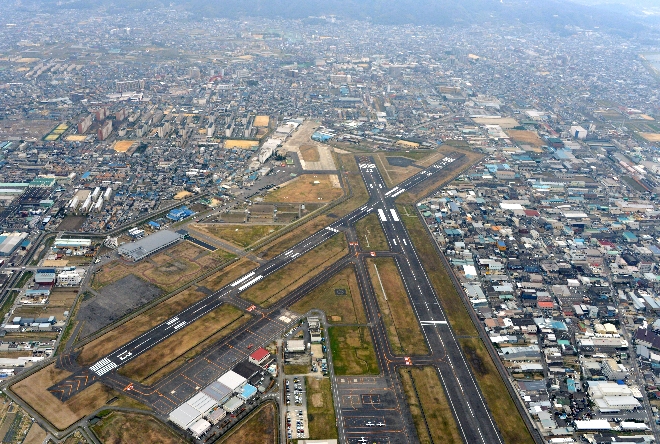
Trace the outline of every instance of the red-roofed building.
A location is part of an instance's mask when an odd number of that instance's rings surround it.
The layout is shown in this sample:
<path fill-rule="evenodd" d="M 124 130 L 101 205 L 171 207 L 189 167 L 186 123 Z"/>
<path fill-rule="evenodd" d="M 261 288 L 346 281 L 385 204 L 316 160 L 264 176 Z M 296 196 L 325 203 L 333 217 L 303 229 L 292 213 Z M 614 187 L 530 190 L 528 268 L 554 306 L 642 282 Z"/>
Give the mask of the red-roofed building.
<path fill-rule="evenodd" d="M 267 361 L 270 356 L 270 354 L 266 349 L 262 348 L 259 348 L 253 352 L 249 357 L 249 361 L 254 364 L 258 365 L 262 365 L 263 363 Z"/>
<path fill-rule="evenodd" d="M 524 210 L 525 215 L 528 217 L 540 217 L 540 213 L 536 210 Z"/>

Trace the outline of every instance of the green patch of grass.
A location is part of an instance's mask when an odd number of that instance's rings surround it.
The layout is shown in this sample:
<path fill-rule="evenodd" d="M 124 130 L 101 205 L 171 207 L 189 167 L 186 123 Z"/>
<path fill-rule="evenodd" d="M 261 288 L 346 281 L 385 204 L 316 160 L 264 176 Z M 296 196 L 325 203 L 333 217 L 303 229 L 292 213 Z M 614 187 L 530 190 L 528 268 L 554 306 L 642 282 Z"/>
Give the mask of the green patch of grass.
<path fill-rule="evenodd" d="M 0 309 L 0 320 L 4 319 L 4 317 L 9 311 L 13 305 L 19 293 L 19 292 L 15 290 L 11 290 L 13 291 L 10 291 L 1 308 Z"/>
<path fill-rule="evenodd" d="M 310 372 L 311 370 L 311 362 L 309 365 L 295 364 L 285 364 L 284 367 L 284 373 L 287 375 L 295 375 L 306 374 Z"/>
<path fill-rule="evenodd" d="M 15 288 L 22 288 L 33 276 L 33 272 L 31 271 L 27 271 L 23 273 L 23 274 L 16 285 L 15 284 Z"/>
<path fill-rule="evenodd" d="M 380 373 L 370 333 L 368 327 L 342 326 L 333 326 L 328 329 L 334 369 L 336 375 L 372 375 Z"/>
<path fill-rule="evenodd" d="M 319 378 L 306 377 L 306 385 L 307 409 L 310 439 L 335 439 L 338 437 L 336 419 L 331 389 L 331 381 L 327 378 L 317 379 Z"/>
<path fill-rule="evenodd" d="M 389 246 L 386 237 L 379 222 L 378 217 L 375 212 L 370 214 L 356 223 L 355 227 L 357 232 L 359 244 L 364 250 L 381 251 L 389 251 Z"/>

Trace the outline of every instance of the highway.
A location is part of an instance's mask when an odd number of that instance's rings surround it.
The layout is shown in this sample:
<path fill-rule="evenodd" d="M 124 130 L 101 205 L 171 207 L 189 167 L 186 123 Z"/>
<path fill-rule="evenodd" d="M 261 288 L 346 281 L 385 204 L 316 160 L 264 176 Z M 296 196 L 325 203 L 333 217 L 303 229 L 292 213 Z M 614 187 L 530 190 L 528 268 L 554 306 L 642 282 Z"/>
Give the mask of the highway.
<path fill-rule="evenodd" d="M 431 352 L 431 356 L 413 357 L 412 363 L 435 366 L 443 384 L 460 431 L 466 443 L 501 443 L 502 439 L 432 287 L 395 206 L 396 197 L 449 166 L 457 159 L 447 157 L 421 171 L 392 189 L 387 188 L 373 160 L 367 157 L 359 157 L 359 169 L 371 197 L 366 204 L 315 233 L 279 255 L 112 352 L 95 363 L 48 389 L 63 402 L 100 379 L 112 387 L 121 389 L 130 383 L 134 390 L 133 395 L 153 405 L 160 412 L 167 413 L 176 407 L 178 401 L 164 396 L 180 375 L 197 365 L 197 360 L 185 364 L 177 374 L 165 378 L 152 387 L 135 384 L 116 373 L 117 369 L 224 303 L 230 303 L 246 310 L 250 304 L 239 295 L 258 282 L 303 256 L 309 251 L 341 232 L 346 232 L 349 241 L 355 241 L 354 224 L 372 212 L 376 212 L 391 249 L 386 255 L 394 257 L 421 328 Z M 358 250 L 357 242 L 351 242 L 350 253 L 326 269 L 267 310 L 257 307 L 253 314 L 258 315 L 233 337 L 224 340 L 207 353 L 206 361 L 229 363 L 247 356 L 247 345 L 255 333 L 264 343 L 287 327 L 287 322 L 281 321 L 284 310 L 351 262 L 355 263 L 361 292 L 382 374 L 364 383 L 375 393 L 366 408 L 385 411 L 375 418 L 388 424 L 378 433 L 374 429 L 367 435 L 376 442 L 409 442 L 417 440 L 411 417 L 396 373 L 397 368 L 407 364 L 402 356 L 394 356 L 391 352 L 365 262 L 369 255 Z M 340 442 L 355 442 L 364 436 L 364 426 L 340 400 L 336 399 Z M 74 355 L 60 357 L 59 364 L 72 370 L 76 367 Z M 339 389 L 349 392 L 361 389 L 356 385 Z"/>

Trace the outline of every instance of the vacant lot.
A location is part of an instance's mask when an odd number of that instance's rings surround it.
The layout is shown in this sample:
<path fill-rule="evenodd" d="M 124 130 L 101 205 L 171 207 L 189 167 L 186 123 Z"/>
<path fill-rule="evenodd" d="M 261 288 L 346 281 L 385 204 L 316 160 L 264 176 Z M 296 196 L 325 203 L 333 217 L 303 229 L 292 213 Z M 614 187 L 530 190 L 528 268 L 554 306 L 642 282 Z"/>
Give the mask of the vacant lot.
<path fill-rule="evenodd" d="M 409 404 L 419 439 L 421 443 L 463 442 L 447 398 L 435 368 L 431 367 L 400 369 L 399 372 L 406 397 Z"/>
<path fill-rule="evenodd" d="M 308 413 L 309 435 L 310 439 L 336 439 L 338 435 L 333 400 L 332 396 L 330 379 L 325 378 L 306 377 L 307 415 Z"/>
<path fill-rule="evenodd" d="M 282 227 L 281 225 L 261 225 L 239 224 L 235 225 L 231 224 L 194 224 L 192 228 L 215 237 L 229 242 L 240 247 L 246 248 L 263 238 L 273 233 Z"/>
<path fill-rule="evenodd" d="M 69 215 L 64 218 L 57 228 L 60 231 L 76 231 L 82 226 L 86 219 L 86 216 L 75 216 Z"/>
<path fill-rule="evenodd" d="M 519 122 L 513 118 L 471 118 L 476 123 L 482 125 L 499 125 L 503 129 L 510 129 L 519 126 Z"/>
<path fill-rule="evenodd" d="M 299 149 L 301 157 L 307 162 L 317 162 L 320 160 L 320 156 L 318 150 L 315 146 L 311 145 L 301 145 Z"/>
<path fill-rule="evenodd" d="M 507 130 L 506 132 L 509 137 L 513 140 L 521 144 L 526 144 L 537 147 L 540 147 L 546 144 L 538 135 L 535 131 L 515 130 Z"/>
<path fill-rule="evenodd" d="M 382 318 L 387 330 L 388 337 L 392 350 L 395 354 L 418 355 L 429 353 L 426 342 L 414 313 L 403 283 L 393 258 L 367 259 L 368 270 L 371 277 L 371 281 L 377 297 Z"/>
<path fill-rule="evenodd" d="M 63 288 L 53 288 L 47 304 L 45 305 L 24 305 L 19 307 L 14 311 L 13 316 L 40 318 L 44 317 L 55 316 L 58 321 L 64 320 L 64 311 L 70 311 L 77 295 L 79 289 Z"/>
<path fill-rule="evenodd" d="M 85 390 L 79 393 L 64 403 L 60 401 L 46 389 L 57 382 L 72 374 L 64 370 L 56 369 L 54 364 L 52 364 L 23 380 L 13 385 L 11 389 L 20 397 L 61 431 L 90 413 L 106 404 L 108 400 L 115 397 L 117 393 L 100 383 L 94 384 Z"/>
<path fill-rule="evenodd" d="M 379 370 L 371 336 L 368 327 L 340 326 L 333 326 L 328 329 L 332 354 L 334 369 L 336 375 L 360 375 L 379 374 Z"/>
<path fill-rule="evenodd" d="M 325 175 L 320 175 L 304 174 L 283 185 L 281 188 L 270 192 L 265 196 L 264 201 L 269 202 L 299 203 L 316 202 L 329 202 L 338 198 L 344 194 L 337 176 L 333 174 Z"/>
<path fill-rule="evenodd" d="M 201 282 L 199 289 L 195 287 L 190 288 L 170 298 L 112 330 L 84 346 L 78 360 L 83 365 L 90 365 L 100 358 L 167 319 L 206 296 L 209 289 L 214 291 L 228 284 L 244 274 L 248 270 L 254 267 L 254 263 L 245 259 L 241 259 Z"/>
<path fill-rule="evenodd" d="M 99 295 L 84 299 L 81 303 L 76 319 L 84 324 L 80 331 L 80 337 L 83 338 L 118 320 L 145 304 L 157 298 L 162 294 L 162 290 L 152 284 L 140 279 L 134 275 L 130 274 L 103 288 Z"/>
<path fill-rule="evenodd" d="M 352 264 L 338 273 L 328 281 L 311 292 L 302 299 L 290 307 L 292 310 L 302 314 L 307 312 L 312 309 L 319 309 L 325 311 L 328 322 L 357 323 L 366 323 L 366 319 L 354 268 Z"/>
<path fill-rule="evenodd" d="M 106 416 L 99 422 L 91 427 L 93 431 L 103 444 L 134 443 L 182 444 L 187 442 L 168 427 L 149 415 L 115 411 Z"/>
<path fill-rule="evenodd" d="M 505 441 L 509 443 L 533 443 L 532 438 L 517 410 L 515 405 L 485 347 L 479 338 L 461 338 L 459 341 L 488 405 Z"/>
<path fill-rule="evenodd" d="M 643 133 L 639 133 L 639 135 L 649 142 L 660 142 L 660 133 L 653 133 L 641 132 Z"/>
<path fill-rule="evenodd" d="M 343 256 L 347 254 L 348 250 L 345 235 L 341 233 L 331 238 L 288 265 L 272 274 L 243 293 L 242 297 L 255 303 L 267 307 L 286 296 L 290 291 L 306 282 Z"/>
<path fill-rule="evenodd" d="M 141 382 L 179 357 L 189 352 L 199 344 L 239 319 L 243 315 L 242 311 L 230 305 L 222 305 L 179 331 L 131 361 L 119 370 L 120 374 L 137 381 Z"/>
<path fill-rule="evenodd" d="M 234 256 L 222 250 L 210 252 L 185 240 L 159 253 L 144 259 L 136 263 L 127 263 L 121 260 L 114 261 L 105 265 L 94 275 L 91 285 L 93 289 L 98 290 L 131 274 L 155 285 L 167 293 L 176 289 L 206 272 L 221 265 L 234 257 Z"/>
<path fill-rule="evenodd" d="M 359 243 L 363 250 L 382 251 L 389 251 L 389 246 L 387 240 L 378 219 L 377 213 L 371 213 L 366 217 L 357 222 L 355 226 L 357 232 Z"/>
<path fill-rule="evenodd" d="M 242 423 L 241 425 L 233 428 L 230 434 L 219 442 L 223 444 L 255 444 L 274 443 L 278 442 L 278 422 L 276 405 L 272 402 L 268 402 L 249 415 Z"/>

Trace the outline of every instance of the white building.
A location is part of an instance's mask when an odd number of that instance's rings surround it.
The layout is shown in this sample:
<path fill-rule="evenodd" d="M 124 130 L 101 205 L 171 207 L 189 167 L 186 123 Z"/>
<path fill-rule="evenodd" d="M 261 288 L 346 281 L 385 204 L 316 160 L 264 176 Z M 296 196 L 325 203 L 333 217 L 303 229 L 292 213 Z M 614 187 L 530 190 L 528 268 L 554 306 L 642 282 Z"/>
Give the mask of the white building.
<path fill-rule="evenodd" d="M 617 412 L 621 410 L 633 410 L 641 406 L 635 395 L 639 394 L 639 390 L 634 391 L 626 385 L 623 385 L 608 381 L 589 381 L 589 385 L 588 394 L 601 412 Z"/>
<path fill-rule="evenodd" d="M 82 275 L 76 270 L 67 270 L 60 272 L 57 276 L 57 286 L 79 286 L 82 280 Z"/>
<path fill-rule="evenodd" d="M 621 364 L 617 363 L 615 359 L 609 358 L 611 359 L 605 359 L 601 364 L 601 369 L 604 375 L 611 381 L 621 380 L 625 379 L 628 375 L 628 370 Z"/>

